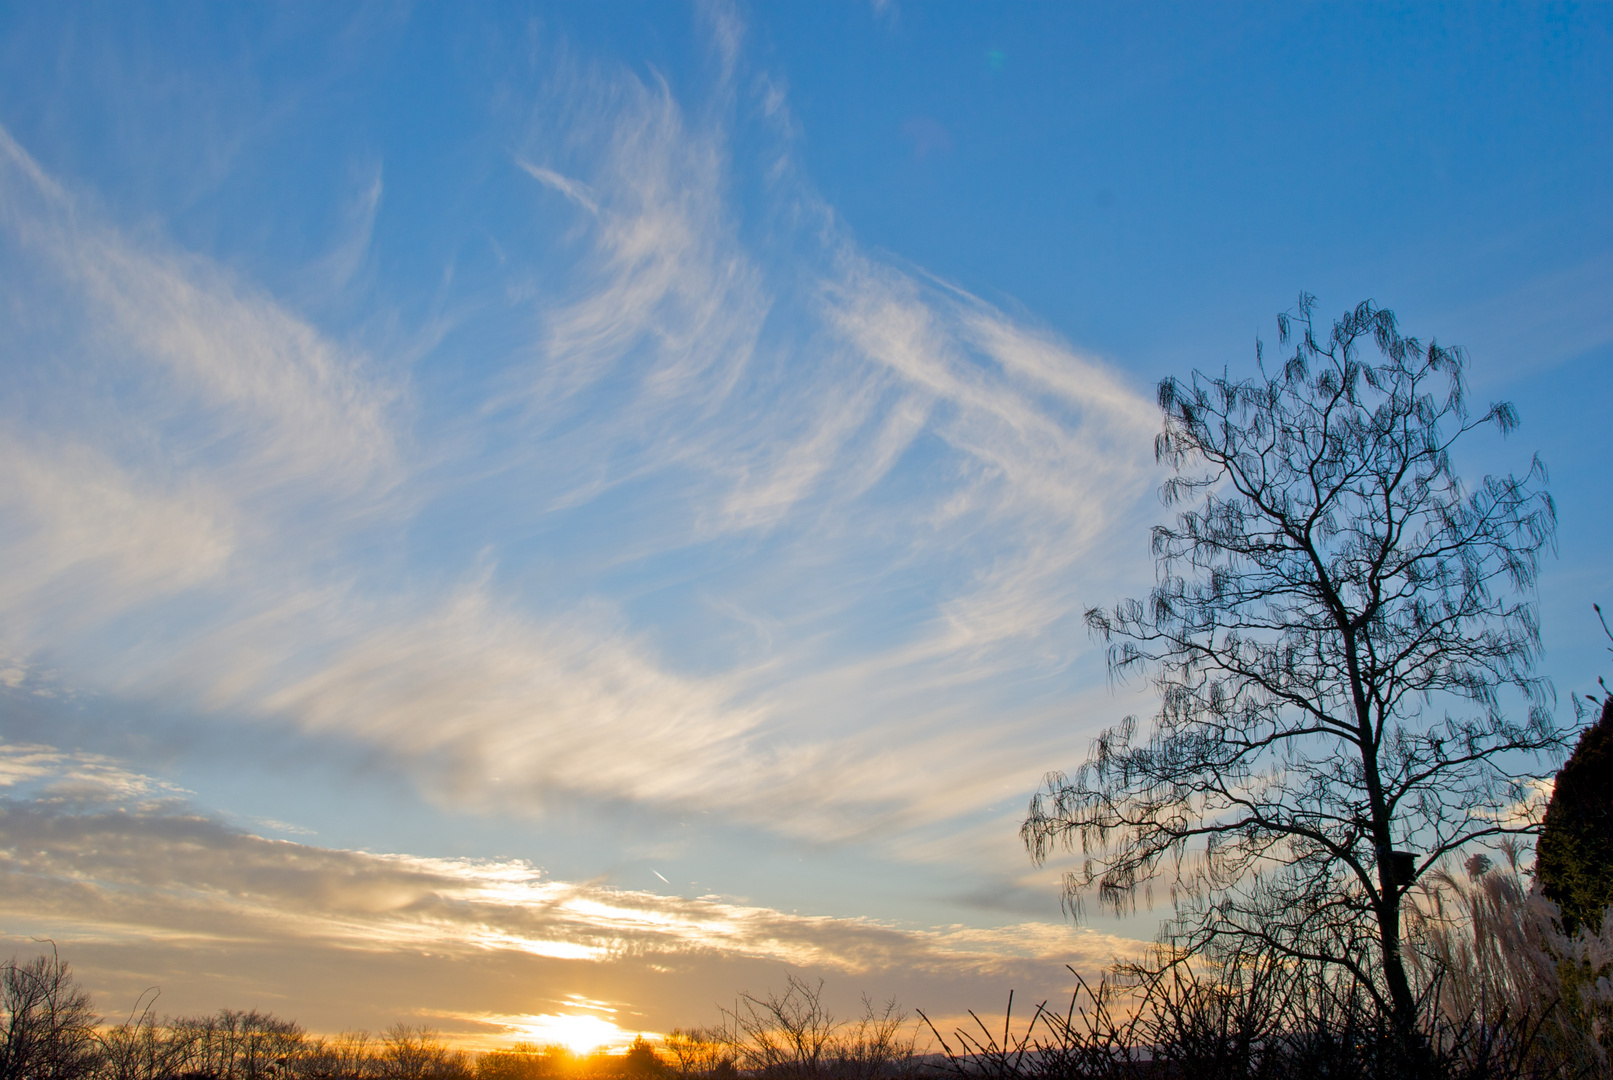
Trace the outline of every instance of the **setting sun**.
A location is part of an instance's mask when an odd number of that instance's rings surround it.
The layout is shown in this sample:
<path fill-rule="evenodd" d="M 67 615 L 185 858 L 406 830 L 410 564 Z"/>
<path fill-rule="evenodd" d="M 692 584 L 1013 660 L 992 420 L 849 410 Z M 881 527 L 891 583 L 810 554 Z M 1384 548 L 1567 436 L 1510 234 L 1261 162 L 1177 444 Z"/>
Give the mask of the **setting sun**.
<path fill-rule="evenodd" d="M 599 1049 L 626 1045 L 633 1037 L 608 1019 L 596 1015 L 576 1014 L 543 1014 L 520 1017 L 511 1017 L 506 1022 L 512 1032 L 522 1040 L 541 1046 L 562 1045 L 575 1054 L 584 1055 Z"/>

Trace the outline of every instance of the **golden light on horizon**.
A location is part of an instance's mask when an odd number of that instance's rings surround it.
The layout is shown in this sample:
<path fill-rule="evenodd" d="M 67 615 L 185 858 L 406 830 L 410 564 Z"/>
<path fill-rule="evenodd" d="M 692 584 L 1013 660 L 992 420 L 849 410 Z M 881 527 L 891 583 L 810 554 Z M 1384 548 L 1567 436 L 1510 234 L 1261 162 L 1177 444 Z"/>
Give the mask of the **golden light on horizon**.
<path fill-rule="evenodd" d="M 507 1018 L 504 1022 L 510 1032 L 521 1040 L 541 1046 L 562 1045 L 576 1055 L 585 1055 L 601 1048 L 623 1046 L 630 1042 L 634 1033 L 626 1032 L 609 1019 L 593 1014 L 541 1014 Z"/>

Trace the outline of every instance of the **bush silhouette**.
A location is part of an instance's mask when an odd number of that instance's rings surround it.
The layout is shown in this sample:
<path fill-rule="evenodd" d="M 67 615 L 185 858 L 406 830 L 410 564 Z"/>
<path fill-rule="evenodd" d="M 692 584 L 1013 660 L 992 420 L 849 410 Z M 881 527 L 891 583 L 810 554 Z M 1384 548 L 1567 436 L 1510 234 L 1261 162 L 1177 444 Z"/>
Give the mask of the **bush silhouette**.
<path fill-rule="evenodd" d="M 654 1046 L 640 1034 L 634 1040 L 622 1060 L 621 1070 L 624 1075 L 630 1077 L 648 1077 L 655 1076 L 665 1071 L 665 1066 L 658 1056 Z"/>
<path fill-rule="evenodd" d="M 1545 895 L 1561 907 L 1565 930 L 1572 934 L 1582 924 L 1597 933 L 1604 913 L 1613 902 L 1613 695 L 1605 700 L 1599 720 L 1583 733 L 1574 751 L 1558 774 L 1537 846 L 1537 870 Z"/>

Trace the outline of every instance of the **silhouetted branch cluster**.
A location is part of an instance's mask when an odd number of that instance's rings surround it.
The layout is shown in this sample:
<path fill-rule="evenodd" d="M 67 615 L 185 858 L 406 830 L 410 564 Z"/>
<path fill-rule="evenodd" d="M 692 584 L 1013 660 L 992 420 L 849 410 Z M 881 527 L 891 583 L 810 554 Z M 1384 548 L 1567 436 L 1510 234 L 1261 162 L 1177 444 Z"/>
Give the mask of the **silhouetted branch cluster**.
<path fill-rule="evenodd" d="M 1064 881 L 1072 911 L 1090 888 L 1112 909 L 1131 907 L 1140 887 L 1165 870 L 1178 916 L 1166 936 L 1181 951 L 1230 956 L 1257 950 L 1346 973 L 1367 996 L 1408 1024 L 1414 1004 L 1401 953 L 1403 900 L 1421 875 L 1464 846 L 1536 830 L 1530 785 L 1566 743 L 1550 712 L 1551 686 L 1532 672 L 1540 645 L 1532 587 L 1556 518 L 1538 459 L 1522 477 L 1488 477 L 1470 490 L 1453 471 L 1452 452 L 1458 440 L 1483 425 L 1510 432 L 1518 418 L 1507 403 L 1468 415 L 1460 351 L 1401 335 L 1392 314 L 1367 302 L 1344 314 L 1325 335 L 1313 324 L 1314 299 L 1302 296 L 1298 314 L 1279 318 L 1280 340 L 1292 350 L 1271 373 L 1259 345 L 1260 377 L 1244 380 L 1198 374 L 1158 386 L 1164 424 L 1155 452 L 1176 471 L 1164 490 L 1165 504 L 1183 507 L 1175 521 L 1153 530 L 1158 583 L 1148 598 L 1086 613 L 1117 677 L 1146 674 L 1159 691 L 1160 709 L 1146 732 L 1132 716 L 1100 735 L 1086 764 L 1072 775 L 1053 773 L 1031 804 L 1021 835 L 1036 860 L 1064 846 L 1086 856 Z M 1504 708 L 1503 691 L 1515 693 L 1522 716 Z"/>
<path fill-rule="evenodd" d="M 813 984 L 791 975 L 783 993 L 770 992 L 761 996 L 743 994 L 733 1010 L 725 1010 L 722 1036 L 732 1065 L 748 1075 L 774 1080 L 806 1080 L 811 1077 L 838 1080 L 890 1080 L 915 1073 L 914 1033 L 907 1030 L 907 1017 L 892 1000 L 878 1008 L 865 996 L 862 1015 L 854 1022 L 837 1021 L 822 1002 L 822 983 Z"/>
<path fill-rule="evenodd" d="M 13 959 L 0 968 L 0 1076 L 0 1080 L 78 1080 L 94 1075 L 99 1063 L 93 1005 L 88 995 L 77 985 L 67 964 L 52 949 L 51 953 L 22 964 Z"/>

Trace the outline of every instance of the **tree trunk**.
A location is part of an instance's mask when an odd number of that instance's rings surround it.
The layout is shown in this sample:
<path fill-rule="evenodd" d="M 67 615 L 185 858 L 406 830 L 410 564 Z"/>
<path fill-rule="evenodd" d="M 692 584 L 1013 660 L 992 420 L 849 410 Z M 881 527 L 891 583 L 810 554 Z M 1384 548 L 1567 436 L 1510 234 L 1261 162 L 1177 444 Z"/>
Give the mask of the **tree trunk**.
<path fill-rule="evenodd" d="M 1401 885 L 1393 856 L 1393 836 L 1388 805 L 1384 795 L 1371 720 L 1364 696 L 1357 689 L 1357 711 L 1361 758 L 1368 797 L 1379 884 L 1379 899 L 1376 905 L 1383 976 L 1390 1001 L 1393 1025 L 1401 1037 L 1408 1037 L 1413 1029 L 1415 1004 L 1403 960 L 1400 938 Z M 1355 648 L 1351 641 L 1346 649 L 1352 668 L 1355 662 Z"/>
<path fill-rule="evenodd" d="M 1388 848 L 1380 849 L 1380 885 L 1382 896 L 1378 909 L 1378 915 L 1383 972 L 1391 1003 L 1395 1028 L 1402 1035 L 1410 1034 L 1415 1017 L 1415 1002 L 1406 972 L 1400 943 L 1400 889 L 1394 877 L 1393 859 L 1387 858 Z"/>

